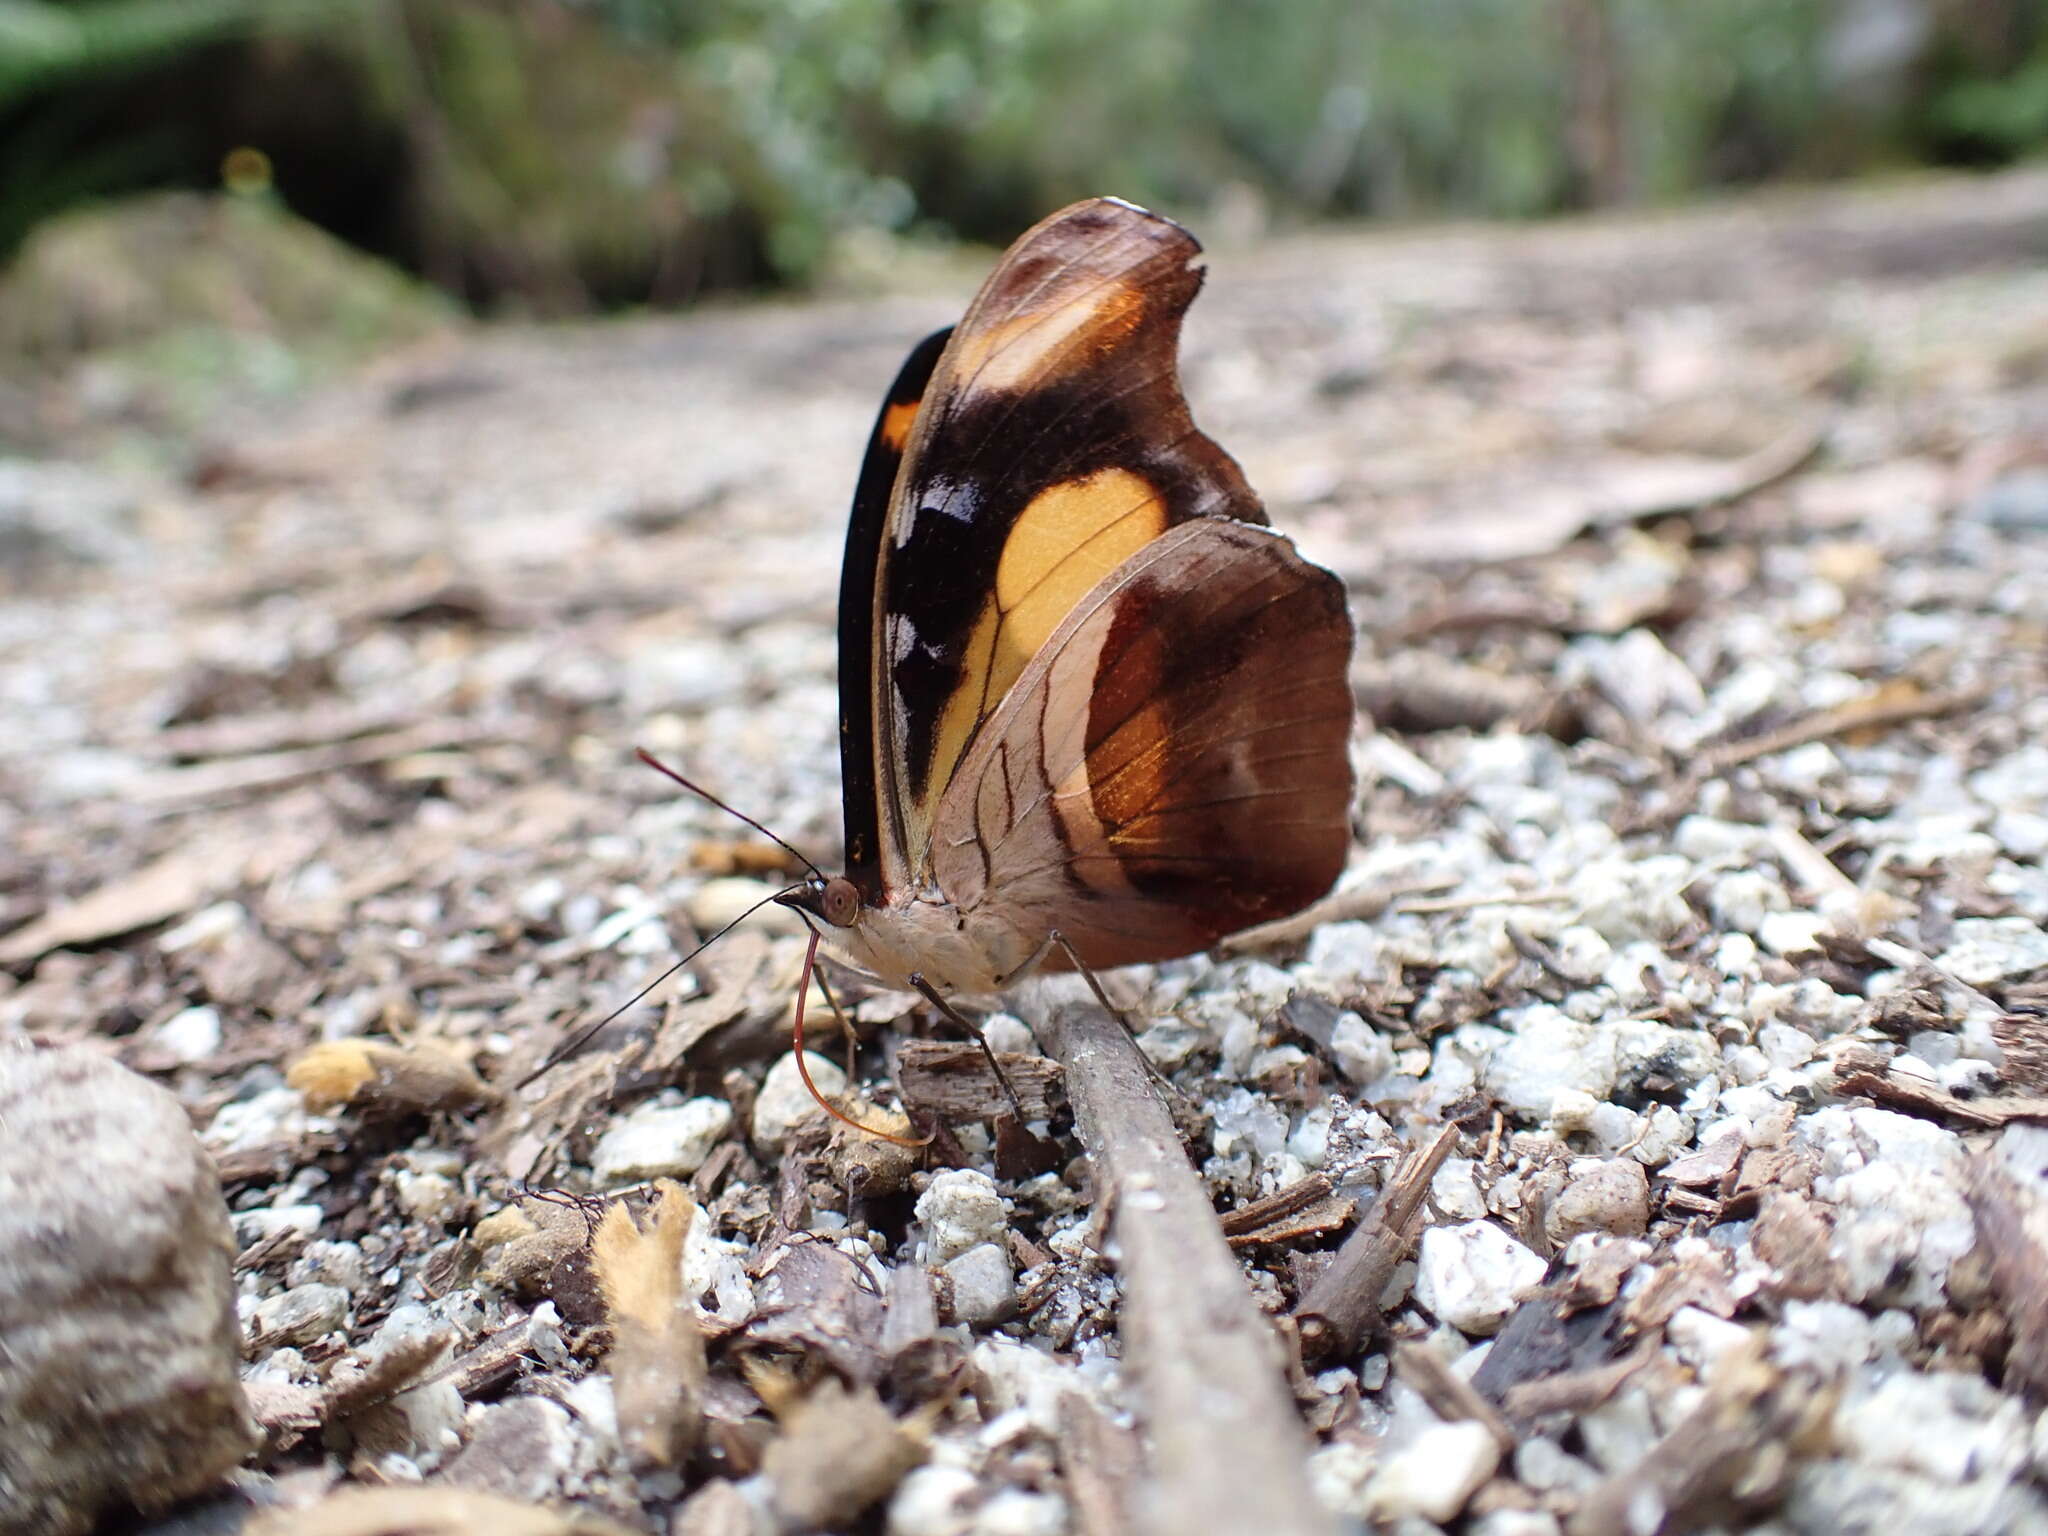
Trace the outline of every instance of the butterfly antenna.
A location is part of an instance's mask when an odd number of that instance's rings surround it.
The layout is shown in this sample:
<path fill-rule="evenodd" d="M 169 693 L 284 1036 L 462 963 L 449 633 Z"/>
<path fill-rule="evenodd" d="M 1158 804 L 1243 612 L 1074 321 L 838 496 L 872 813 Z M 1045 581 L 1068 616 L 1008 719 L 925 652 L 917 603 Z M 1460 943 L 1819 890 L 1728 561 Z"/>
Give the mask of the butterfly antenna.
<path fill-rule="evenodd" d="M 632 997 L 604 1017 L 580 1030 L 556 1048 L 540 1065 L 514 1085 L 515 1092 L 523 1089 L 581 1049 L 597 1033 L 643 999 L 744 920 L 765 906 L 791 894 L 802 887 L 793 887 L 770 894 L 753 904 L 661 973 Z"/>
<path fill-rule="evenodd" d="M 668 777 L 682 787 L 766 837 L 793 857 L 808 870 L 813 878 L 821 881 L 825 878 L 822 870 L 814 862 L 788 842 L 753 818 L 740 811 L 662 762 L 642 748 L 635 748 L 635 755 L 642 762 Z"/>
<path fill-rule="evenodd" d="M 805 1008 L 820 941 L 820 932 L 812 926 L 801 976 L 792 1029 L 792 1048 L 799 1075 L 808 1092 L 830 1116 L 867 1135 L 907 1148 L 921 1148 L 930 1144 L 934 1137 L 929 1134 L 921 1138 L 906 1137 L 865 1125 L 832 1104 L 815 1084 L 808 1069 L 804 1043 L 804 1026 Z"/>

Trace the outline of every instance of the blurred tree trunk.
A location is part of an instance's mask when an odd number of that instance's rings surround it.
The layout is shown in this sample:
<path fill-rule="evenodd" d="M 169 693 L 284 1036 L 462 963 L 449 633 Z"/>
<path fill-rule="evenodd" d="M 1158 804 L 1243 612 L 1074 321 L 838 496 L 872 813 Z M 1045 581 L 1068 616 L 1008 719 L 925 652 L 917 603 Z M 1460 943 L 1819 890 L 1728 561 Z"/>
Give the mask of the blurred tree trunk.
<path fill-rule="evenodd" d="M 1566 140 L 1578 202 L 1600 208 L 1634 201 L 1637 181 L 1628 148 L 1623 60 L 1610 0 L 1556 0 L 1559 32 L 1562 39 L 1567 100 Z"/>

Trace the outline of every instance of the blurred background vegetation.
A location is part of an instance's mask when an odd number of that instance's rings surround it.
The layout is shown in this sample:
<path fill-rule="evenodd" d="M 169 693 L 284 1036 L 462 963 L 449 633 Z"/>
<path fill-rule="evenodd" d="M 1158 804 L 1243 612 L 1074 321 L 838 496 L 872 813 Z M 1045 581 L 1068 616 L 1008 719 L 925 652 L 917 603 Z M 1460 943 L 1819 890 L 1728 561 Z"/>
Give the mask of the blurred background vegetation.
<path fill-rule="evenodd" d="M 1328 217 L 1519 216 L 1670 200 L 1732 185 L 1936 164 L 2000 165 L 2048 144 L 2048 0 L 0 0 L 0 261 L 40 275 L 13 285 L 8 339 L 32 349 L 65 346 L 79 327 L 120 327 L 121 303 L 48 314 L 67 271 L 129 238 L 191 244 L 230 214 L 158 198 L 155 232 L 135 236 L 79 209 L 169 188 L 207 193 L 281 225 L 280 212 L 395 266 L 475 309 L 550 314 L 687 301 L 716 289 L 828 282 L 878 266 L 901 237 L 1002 241 L 1066 199 L 1109 189 L 1228 231 Z M 319 236 L 296 231 L 256 261 L 281 303 Z M 374 283 L 350 300 L 370 329 L 385 325 L 397 298 Z"/>

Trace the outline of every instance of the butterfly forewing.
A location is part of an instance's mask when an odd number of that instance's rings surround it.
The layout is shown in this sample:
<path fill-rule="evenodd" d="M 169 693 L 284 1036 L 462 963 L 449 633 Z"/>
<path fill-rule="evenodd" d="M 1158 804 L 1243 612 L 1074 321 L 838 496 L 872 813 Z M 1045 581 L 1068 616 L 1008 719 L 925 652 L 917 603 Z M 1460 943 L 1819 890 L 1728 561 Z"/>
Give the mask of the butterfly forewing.
<path fill-rule="evenodd" d="M 1181 318 L 1201 284 L 1196 241 L 1172 222 L 1109 198 L 1070 207 L 1033 228 L 1011 248 L 948 343 L 923 391 L 880 539 L 867 612 L 873 649 L 869 696 L 882 885 L 899 890 L 927 876 L 938 806 L 972 741 L 1055 629 L 1099 582 L 1169 529 L 1201 517 L 1263 522 L 1263 511 L 1232 458 L 1195 429 L 1177 383 L 1176 358 Z"/>
<path fill-rule="evenodd" d="M 991 719 L 937 808 L 931 870 L 945 898 L 966 913 L 997 912 L 1027 935 L 1059 930 L 1091 967 L 1162 960 L 1206 947 L 1225 934 L 1295 911 L 1330 888 L 1346 857 L 1353 783 L 1346 750 L 1353 709 L 1347 673 L 1353 634 L 1339 582 L 1264 529 L 1212 519 L 1177 529 L 1145 548 L 1068 616 Z"/>
<path fill-rule="evenodd" d="M 925 338 L 906 358 L 877 415 L 856 487 L 843 559 L 839 603 L 840 740 L 847 874 L 868 903 L 880 900 L 883 888 L 883 834 L 874 719 L 875 699 L 869 683 L 876 640 L 877 578 L 894 488 L 924 396 L 951 332 L 950 327 Z"/>

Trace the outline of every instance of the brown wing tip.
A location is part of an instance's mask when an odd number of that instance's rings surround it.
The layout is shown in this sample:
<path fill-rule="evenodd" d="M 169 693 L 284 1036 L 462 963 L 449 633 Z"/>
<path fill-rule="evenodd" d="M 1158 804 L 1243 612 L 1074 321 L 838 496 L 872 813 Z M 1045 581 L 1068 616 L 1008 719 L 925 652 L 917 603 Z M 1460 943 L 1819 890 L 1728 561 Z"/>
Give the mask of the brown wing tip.
<path fill-rule="evenodd" d="M 1104 195 L 1075 202 L 1045 217 L 1012 246 L 1015 251 L 1036 238 L 1054 232 L 1084 234 L 1125 231 L 1162 243 L 1183 247 L 1190 261 L 1203 250 L 1195 236 L 1176 220 L 1124 198 Z"/>

